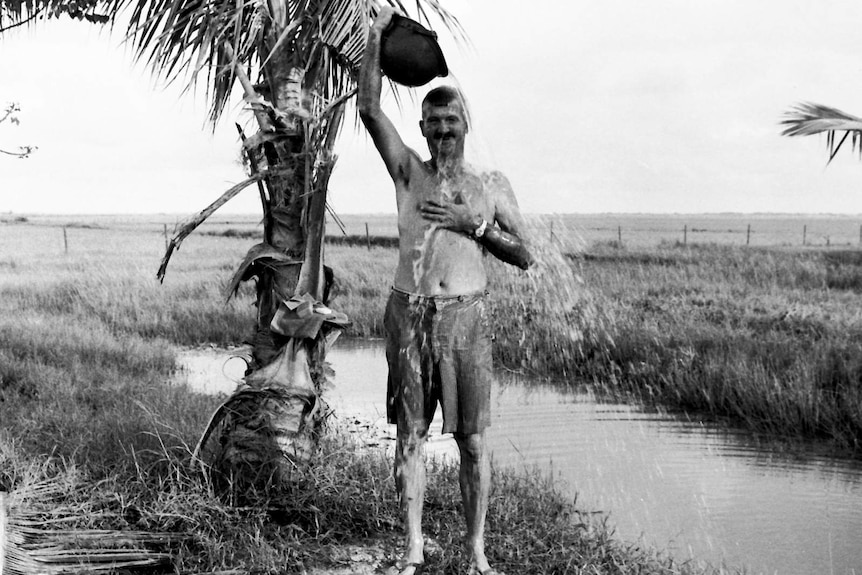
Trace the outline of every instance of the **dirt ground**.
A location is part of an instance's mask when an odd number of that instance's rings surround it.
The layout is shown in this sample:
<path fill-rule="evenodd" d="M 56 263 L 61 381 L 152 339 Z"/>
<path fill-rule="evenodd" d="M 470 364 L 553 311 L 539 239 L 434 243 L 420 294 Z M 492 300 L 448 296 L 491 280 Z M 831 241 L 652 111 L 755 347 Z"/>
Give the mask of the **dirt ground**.
<path fill-rule="evenodd" d="M 380 575 L 385 573 L 394 563 L 397 558 L 395 550 L 400 549 L 402 544 L 401 536 L 396 534 L 384 539 L 366 542 L 361 544 L 345 545 L 334 549 L 330 565 L 323 567 L 313 567 L 303 571 L 302 575 Z M 441 555 L 442 551 L 438 542 L 432 538 L 426 536 L 425 541 L 426 558 L 430 555 Z"/>
<path fill-rule="evenodd" d="M 384 572 L 389 565 L 389 560 L 381 544 L 370 543 L 366 545 L 348 545 L 335 550 L 332 559 L 334 566 L 307 569 L 302 575 L 378 575 Z"/>

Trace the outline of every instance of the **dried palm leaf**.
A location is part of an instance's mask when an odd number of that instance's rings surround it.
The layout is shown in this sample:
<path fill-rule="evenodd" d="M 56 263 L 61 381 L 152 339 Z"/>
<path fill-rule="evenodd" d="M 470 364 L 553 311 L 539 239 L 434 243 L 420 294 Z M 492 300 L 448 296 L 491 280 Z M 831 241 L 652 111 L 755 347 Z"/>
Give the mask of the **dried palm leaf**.
<path fill-rule="evenodd" d="M 10 493 L 0 492 L 0 575 L 37 575 L 108 573 L 120 571 L 133 572 L 140 569 L 172 571 L 171 554 L 153 549 L 163 546 L 184 535 L 152 533 L 140 531 L 76 528 L 84 518 L 92 522 L 92 509 L 76 506 L 64 502 L 68 486 L 50 482 L 41 482 L 17 488 Z"/>

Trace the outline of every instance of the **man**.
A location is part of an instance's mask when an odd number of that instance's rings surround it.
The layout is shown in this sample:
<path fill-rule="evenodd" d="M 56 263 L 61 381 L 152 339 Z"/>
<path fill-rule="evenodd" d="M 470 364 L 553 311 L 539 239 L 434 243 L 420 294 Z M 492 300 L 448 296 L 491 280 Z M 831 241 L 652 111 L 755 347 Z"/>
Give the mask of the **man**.
<path fill-rule="evenodd" d="M 484 301 L 487 280 L 483 259 L 486 250 L 500 259 L 526 269 L 532 261 L 519 235 L 524 224 L 508 180 L 498 172 L 480 172 L 464 161 L 464 142 L 469 129 L 466 106 L 458 90 L 444 86 L 430 91 L 423 102 L 420 129 L 427 142 L 431 157 L 427 162 L 405 144 L 380 106 L 381 83 L 380 50 L 381 34 L 392 18 L 392 9 L 384 8 L 371 26 L 360 75 L 358 101 L 360 115 L 394 182 L 398 214 L 399 260 L 385 318 L 389 379 L 387 403 L 389 422 L 397 424 L 395 478 L 407 534 L 406 551 L 390 572 L 400 575 L 415 575 L 423 567 L 422 507 L 426 482 L 422 450 L 437 402 L 441 404 L 444 418 L 443 433 L 453 432 L 461 457 L 460 480 L 472 574 L 494 575 L 484 552 L 484 529 L 490 481 L 489 461 L 485 443 L 485 430 L 490 423 L 491 345 Z"/>

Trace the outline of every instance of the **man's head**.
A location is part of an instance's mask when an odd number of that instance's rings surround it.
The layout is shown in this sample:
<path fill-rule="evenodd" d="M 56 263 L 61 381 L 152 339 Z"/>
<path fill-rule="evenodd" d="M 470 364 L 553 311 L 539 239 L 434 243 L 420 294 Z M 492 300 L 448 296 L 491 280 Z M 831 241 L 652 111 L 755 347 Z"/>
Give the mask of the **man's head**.
<path fill-rule="evenodd" d="M 464 98 L 458 89 L 448 86 L 441 86 L 431 90 L 422 101 L 422 119 L 420 123 L 420 128 L 427 142 L 433 160 L 446 160 L 459 159 L 463 158 L 465 137 L 469 130 L 469 116 Z"/>

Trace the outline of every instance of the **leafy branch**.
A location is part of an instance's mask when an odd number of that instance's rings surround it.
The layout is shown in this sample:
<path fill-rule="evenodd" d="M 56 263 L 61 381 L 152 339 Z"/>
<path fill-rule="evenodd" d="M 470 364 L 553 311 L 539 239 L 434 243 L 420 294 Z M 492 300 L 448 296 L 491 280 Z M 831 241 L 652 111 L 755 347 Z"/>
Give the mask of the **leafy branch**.
<path fill-rule="evenodd" d="M 11 124 L 19 125 L 20 122 L 15 114 L 21 110 L 17 103 L 9 103 L 0 119 L 0 124 L 7 121 Z M 38 148 L 35 146 L 24 145 L 26 146 L 19 146 L 17 152 L 5 150 L 0 147 L 0 153 L 20 158 L 26 158 Z"/>
<path fill-rule="evenodd" d="M 57 18 L 63 16 L 78 20 L 84 20 L 96 24 L 108 24 L 112 17 L 108 14 L 100 13 L 97 8 L 111 9 L 101 0 L 72 0 L 68 1 L 40 0 L 2 0 L 0 4 L 0 34 L 12 29 L 28 24 L 36 20 Z M 114 12 L 119 8 L 115 5 Z"/>

